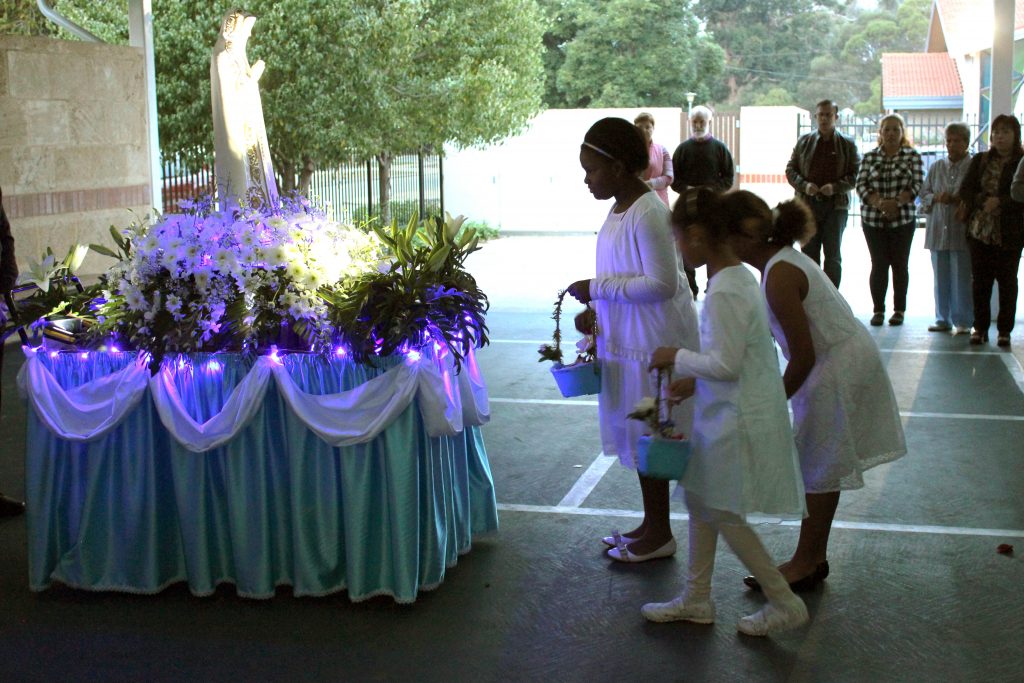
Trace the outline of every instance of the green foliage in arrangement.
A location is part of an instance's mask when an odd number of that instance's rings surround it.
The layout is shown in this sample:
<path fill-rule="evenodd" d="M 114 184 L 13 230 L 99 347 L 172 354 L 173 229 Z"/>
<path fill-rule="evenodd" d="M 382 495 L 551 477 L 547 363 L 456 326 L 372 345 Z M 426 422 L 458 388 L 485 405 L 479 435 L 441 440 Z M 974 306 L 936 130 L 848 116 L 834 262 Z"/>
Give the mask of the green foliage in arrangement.
<path fill-rule="evenodd" d="M 402 344 L 420 345 L 434 342 L 444 344 L 459 362 L 470 348 L 488 343 L 485 315 L 488 308 L 487 298 L 464 266 L 466 257 L 478 249 L 479 238 L 472 229 L 463 230 L 464 217 L 442 219 L 435 217 L 422 223 L 414 215 L 404 227 L 394 220 L 389 226 L 373 225 L 373 231 L 384 246 L 391 261 L 389 267 L 362 273 L 328 296 L 329 318 L 357 361 L 372 362 L 374 355 L 388 355 L 400 349 Z"/>

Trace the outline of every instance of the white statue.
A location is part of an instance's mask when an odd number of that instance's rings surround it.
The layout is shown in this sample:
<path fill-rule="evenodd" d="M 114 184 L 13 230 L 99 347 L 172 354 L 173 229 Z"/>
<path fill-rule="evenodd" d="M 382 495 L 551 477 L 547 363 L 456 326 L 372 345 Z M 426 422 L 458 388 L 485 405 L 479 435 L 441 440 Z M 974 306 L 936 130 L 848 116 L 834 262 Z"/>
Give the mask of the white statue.
<path fill-rule="evenodd" d="M 278 195 L 267 139 L 258 84 L 265 67 L 263 59 L 250 66 L 246 53 L 246 43 L 255 22 L 255 17 L 238 9 L 232 9 L 224 16 L 220 35 L 211 54 L 211 94 L 215 147 L 215 171 L 218 195 L 222 209 L 244 200 L 258 208 L 275 203 Z"/>

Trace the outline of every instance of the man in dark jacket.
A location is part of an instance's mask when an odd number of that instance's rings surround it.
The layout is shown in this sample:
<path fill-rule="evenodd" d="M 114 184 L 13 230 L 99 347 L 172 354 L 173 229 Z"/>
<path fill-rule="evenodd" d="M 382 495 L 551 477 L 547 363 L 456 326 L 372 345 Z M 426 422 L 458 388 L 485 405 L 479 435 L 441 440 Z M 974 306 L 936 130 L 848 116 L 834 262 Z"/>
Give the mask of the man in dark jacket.
<path fill-rule="evenodd" d="M 847 222 L 851 191 L 855 184 L 860 160 L 855 143 L 835 130 L 838 107 L 832 100 L 823 100 L 817 104 L 815 114 L 817 130 L 800 137 L 794 148 L 786 169 L 787 182 L 796 190 L 797 196 L 806 202 L 814 215 L 817 231 L 804 247 L 802 251 L 821 266 L 821 253 L 824 249 L 824 272 L 838 289 L 841 278 L 841 241 Z"/>
<path fill-rule="evenodd" d="M 718 192 L 727 192 L 734 184 L 735 170 L 734 160 L 727 146 L 710 133 L 712 110 L 702 105 L 691 108 L 689 115 L 691 137 L 680 144 L 673 153 L 672 160 L 674 177 L 671 186 L 674 191 L 682 195 L 688 187 L 707 186 Z M 698 290 L 694 268 L 687 264 L 683 265 L 693 296 L 697 298 Z"/>
<path fill-rule="evenodd" d="M 9 291 L 14 287 L 18 274 L 18 270 L 15 257 L 14 242 L 10 225 L 3 207 L 2 196 L 2 188 L 0 188 L 0 295 Z M 21 514 L 25 508 L 25 504 L 0 494 L 0 517 L 7 517 Z M 2 374 L 2 368 L 4 340 L 0 339 L 0 374 Z"/>

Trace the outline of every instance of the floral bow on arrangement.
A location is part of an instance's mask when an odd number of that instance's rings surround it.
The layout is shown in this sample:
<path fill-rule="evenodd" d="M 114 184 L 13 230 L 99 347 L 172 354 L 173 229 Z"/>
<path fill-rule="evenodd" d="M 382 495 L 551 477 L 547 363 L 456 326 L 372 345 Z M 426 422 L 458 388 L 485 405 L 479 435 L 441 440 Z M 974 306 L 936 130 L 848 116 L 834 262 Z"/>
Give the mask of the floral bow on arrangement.
<path fill-rule="evenodd" d="M 627 414 L 627 418 L 639 420 L 645 422 L 651 430 L 651 434 L 658 437 L 669 439 L 684 439 L 685 435 L 676 431 L 674 423 L 670 416 L 671 403 L 662 397 L 666 371 L 657 369 L 657 389 L 654 397 L 645 397 L 635 404 L 633 410 Z M 668 382 L 671 383 L 671 376 L 669 372 Z"/>

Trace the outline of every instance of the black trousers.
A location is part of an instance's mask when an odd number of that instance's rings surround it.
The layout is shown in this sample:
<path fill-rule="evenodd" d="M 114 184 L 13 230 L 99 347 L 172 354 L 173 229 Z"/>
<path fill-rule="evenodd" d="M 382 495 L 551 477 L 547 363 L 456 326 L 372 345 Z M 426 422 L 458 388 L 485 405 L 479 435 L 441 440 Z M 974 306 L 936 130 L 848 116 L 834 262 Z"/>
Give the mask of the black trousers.
<path fill-rule="evenodd" d="M 892 273 L 894 304 L 894 311 L 906 312 L 906 297 L 909 284 L 909 274 L 908 263 L 915 230 L 915 223 L 911 222 L 901 226 L 878 228 L 863 226 L 865 236 L 871 260 L 869 283 L 875 313 L 884 312 L 890 269 Z"/>
<path fill-rule="evenodd" d="M 841 244 L 848 217 L 848 208 L 836 209 L 834 199 L 816 201 L 812 200 L 809 204 L 815 219 L 816 229 L 815 233 L 802 248 L 803 253 L 820 265 L 822 264 L 822 250 L 824 250 L 824 261 L 823 270 L 837 289 L 840 285 L 842 270 Z"/>
<path fill-rule="evenodd" d="M 1015 322 L 1018 287 L 1017 275 L 1022 252 L 1022 244 L 1013 245 L 1008 248 L 998 245 L 989 245 L 968 236 L 968 247 L 971 259 L 972 271 L 972 288 L 974 315 L 974 328 L 986 334 L 991 322 L 991 300 L 993 283 L 998 281 L 999 299 L 999 309 L 996 323 L 998 334 L 1007 336 L 1012 331 Z"/>

